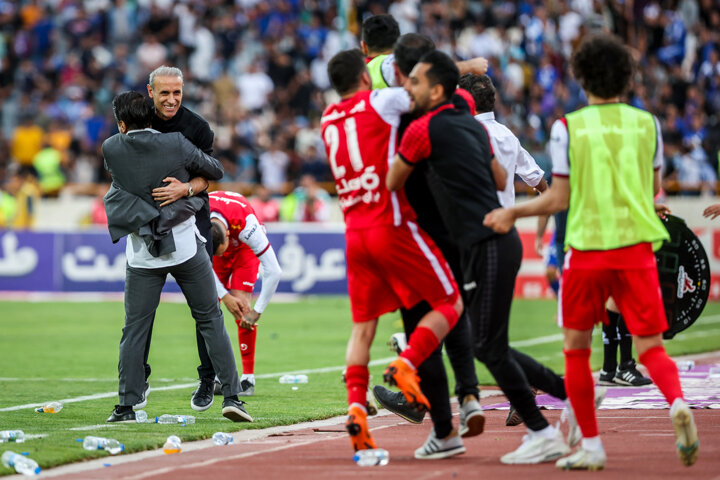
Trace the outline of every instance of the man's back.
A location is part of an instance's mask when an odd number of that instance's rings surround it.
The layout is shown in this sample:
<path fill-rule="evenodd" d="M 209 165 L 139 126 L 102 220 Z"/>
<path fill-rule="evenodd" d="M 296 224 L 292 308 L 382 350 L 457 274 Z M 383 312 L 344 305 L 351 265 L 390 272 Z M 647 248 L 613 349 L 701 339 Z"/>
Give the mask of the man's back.
<path fill-rule="evenodd" d="M 389 160 L 394 153 L 397 130 L 396 126 L 387 123 L 373 105 L 371 96 L 377 97 L 385 93 L 366 91 L 361 91 L 353 96 L 327 108 L 322 119 L 322 134 L 331 168 L 334 177 L 340 202 L 348 229 L 369 227 L 383 225 L 399 225 L 403 220 L 415 218 L 403 192 L 389 192 L 384 184 L 389 167 Z"/>

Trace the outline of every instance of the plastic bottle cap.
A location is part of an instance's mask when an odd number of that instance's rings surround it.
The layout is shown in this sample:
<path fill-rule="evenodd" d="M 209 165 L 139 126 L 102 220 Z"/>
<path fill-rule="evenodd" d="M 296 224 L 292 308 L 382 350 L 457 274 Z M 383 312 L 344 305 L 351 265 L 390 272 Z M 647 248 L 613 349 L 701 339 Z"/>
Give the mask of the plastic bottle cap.
<path fill-rule="evenodd" d="M 36 467 L 34 470 L 35 475 L 36 474 L 39 474 L 41 472 L 41 468 L 40 467 Z"/>

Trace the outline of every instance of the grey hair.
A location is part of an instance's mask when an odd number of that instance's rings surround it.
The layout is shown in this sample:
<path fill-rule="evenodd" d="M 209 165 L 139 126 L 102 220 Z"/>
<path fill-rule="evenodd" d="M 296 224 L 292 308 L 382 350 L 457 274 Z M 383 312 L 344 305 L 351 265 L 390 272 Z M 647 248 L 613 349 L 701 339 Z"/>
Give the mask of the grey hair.
<path fill-rule="evenodd" d="M 149 84 L 154 90 L 154 81 L 155 77 L 159 77 L 172 76 L 179 77 L 184 84 L 184 80 L 182 72 L 179 68 L 166 66 L 164 65 L 157 68 L 149 74 Z"/>

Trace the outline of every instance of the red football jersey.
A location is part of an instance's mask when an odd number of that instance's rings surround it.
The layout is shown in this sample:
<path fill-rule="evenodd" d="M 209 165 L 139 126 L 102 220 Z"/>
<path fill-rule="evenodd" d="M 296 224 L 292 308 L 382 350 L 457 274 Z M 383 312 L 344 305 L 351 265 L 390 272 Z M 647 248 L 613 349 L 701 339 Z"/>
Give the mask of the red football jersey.
<path fill-rule="evenodd" d="M 240 235 L 245 228 L 247 223 L 247 217 L 256 214 L 246 197 L 238 193 L 227 191 L 214 191 L 209 194 L 209 202 L 211 213 L 218 213 L 225 219 L 228 225 L 230 244 L 223 256 L 232 258 L 239 250 L 251 248 L 241 240 Z"/>
<path fill-rule="evenodd" d="M 373 101 L 380 96 L 392 94 L 391 89 L 385 89 L 378 91 L 362 91 L 350 98 L 329 106 L 322 116 L 322 137 L 325 145 L 327 156 L 335 181 L 340 204 L 344 214 L 347 229 L 358 229 L 381 225 L 398 225 L 416 217 L 403 192 L 391 192 L 387 190 L 385 182 L 390 163 L 394 158 L 397 131 L 396 127 L 384 119 L 373 105 Z M 388 109 L 396 108 L 389 102 L 384 102 Z"/>

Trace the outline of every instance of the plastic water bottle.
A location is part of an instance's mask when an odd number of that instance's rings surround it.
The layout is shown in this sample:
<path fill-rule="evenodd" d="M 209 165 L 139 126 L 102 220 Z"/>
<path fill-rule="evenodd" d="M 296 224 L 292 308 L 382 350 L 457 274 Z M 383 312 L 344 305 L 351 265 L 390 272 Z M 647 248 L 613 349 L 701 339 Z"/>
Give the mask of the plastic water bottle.
<path fill-rule="evenodd" d="M 124 444 L 122 444 L 118 441 L 114 439 L 110 439 L 102 437 L 90 436 L 86 436 L 83 441 L 83 448 L 90 451 L 97 450 L 105 450 L 114 456 L 124 450 Z"/>
<path fill-rule="evenodd" d="M 195 417 L 191 415 L 177 415 L 165 414 L 155 418 L 155 423 L 164 424 L 180 424 L 184 426 L 190 424 L 195 424 Z"/>
<path fill-rule="evenodd" d="M 695 362 L 691 360 L 684 360 L 682 361 L 677 361 L 676 364 L 679 371 L 688 371 L 692 370 L 695 366 Z"/>
<path fill-rule="evenodd" d="M 31 476 L 37 475 L 40 473 L 41 469 L 35 461 L 27 457 L 11 451 L 5 451 L 2 455 L 1 460 L 3 465 L 8 468 L 14 468 L 16 472 L 24 475 Z"/>
<path fill-rule="evenodd" d="M 234 440 L 233 436 L 231 434 L 222 432 L 217 432 L 211 437 L 215 445 L 228 445 L 233 444 Z"/>
<path fill-rule="evenodd" d="M 21 443 L 25 441 L 25 436 L 23 430 L 5 430 L 0 432 L 0 443 L 5 443 L 10 442 Z"/>
<path fill-rule="evenodd" d="M 163 447 L 164 454 L 175 454 L 181 452 L 181 447 L 182 443 L 180 438 L 174 435 L 172 435 L 167 438 L 166 442 Z"/>
<path fill-rule="evenodd" d="M 389 462 L 389 451 L 382 449 L 365 449 L 363 450 L 358 450 L 353 457 L 354 462 L 359 466 L 386 466 Z"/>
<path fill-rule="evenodd" d="M 62 410 L 63 406 L 62 402 L 51 402 L 46 404 L 41 407 L 35 409 L 36 412 L 41 413 L 57 413 Z"/>
<path fill-rule="evenodd" d="M 139 410 L 135 412 L 136 418 L 136 422 L 139 423 L 148 423 L 148 417 L 147 413 L 143 410 Z"/>
<path fill-rule="evenodd" d="M 279 383 L 284 384 L 293 384 L 308 383 L 308 379 L 307 375 L 301 374 L 295 375 L 291 375 L 287 374 L 279 377 Z"/>

